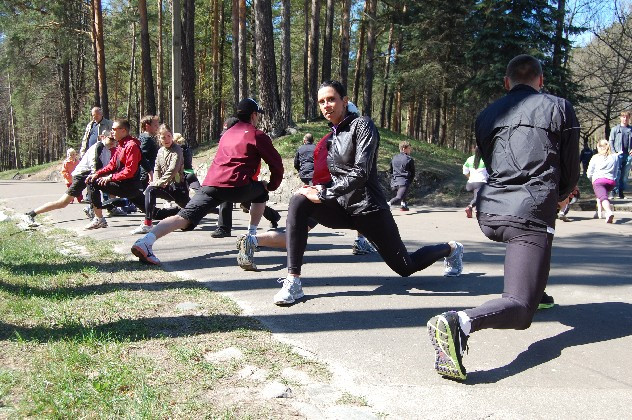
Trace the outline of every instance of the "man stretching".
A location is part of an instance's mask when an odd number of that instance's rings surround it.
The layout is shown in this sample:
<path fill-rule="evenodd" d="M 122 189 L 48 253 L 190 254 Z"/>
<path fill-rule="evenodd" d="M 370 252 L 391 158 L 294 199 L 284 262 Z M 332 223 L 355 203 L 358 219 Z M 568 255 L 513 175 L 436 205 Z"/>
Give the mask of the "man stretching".
<path fill-rule="evenodd" d="M 245 98 L 237 106 L 237 117 L 241 120 L 225 132 L 220 141 L 216 155 L 200 188 L 186 206 L 177 215 L 166 218 L 132 246 L 131 251 L 142 262 L 159 265 L 161 261 L 153 254 L 152 246 L 156 240 L 178 229 L 191 230 L 214 208 L 224 202 L 242 202 L 251 201 L 249 233 L 254 235 L 268 199 L 268 191 L 274 191 L 280 185 L 283 174 L 283 166 L 281 157 L 266 134 L 256 128 L 259 115 L 263 111 L 253 99 Z M 261 158 L 268 164 L 271 174 L 269 183 L 252 180 L 261 163 Z"/>

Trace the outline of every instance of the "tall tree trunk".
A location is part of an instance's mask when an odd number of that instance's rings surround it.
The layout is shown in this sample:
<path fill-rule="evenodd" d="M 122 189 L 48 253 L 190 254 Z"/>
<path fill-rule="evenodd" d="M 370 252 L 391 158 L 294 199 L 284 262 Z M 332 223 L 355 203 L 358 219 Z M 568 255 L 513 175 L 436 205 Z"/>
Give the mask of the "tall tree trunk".
<path fill-rule="evenodd" d="M 231 47 L 232 55 L 232 72 L 233 80 L 232 84 L 233 92 L 233 106 L 236 106 L 240 99 L 240 93 L 239 89 L 240 83 L 240 74 L 239 70 L 240 60 L 239 50 L 240 26 L 239 0 L 232 0 L 231 21 L 232 19 L 232 43 Z"/>
<path fill-rule="evenodd" d="M 343 0 L 342 13 L 342 18 L 340 34 L 340 61 L 339 78 L 344 87 L 348 87 L 349 56 L 350 46 L 350 18 L 351 0 Z"/>
<path fill-rule="evenodd" d="M 566 96 L 564 79 L 562 65 L 564 36 L 565 16 L 566 18 L 565 7 L 566 0 L 558 0 L 558 8 L 555 14 L 556 22 L 553 50 L 552 63 L 552 68 L 554 75 L 554 80 L 557 85 L 557 89 L 554 89 L 554 94 L 562 96 Z"/>
<path fill-rule="evenodd" d="M 258 84 L 261 103 L 266 112 L 261 119 L 261 124 L 262 130 L 270 133 L 271 137 L 275 138 L 281 135 L 285 132 L 286 126 L 280 111 L 280 103 L 278 89 L 272 20 L 272 11 L 271 0 L 255 0 L 255 20 L 257 47 L 257 59 L 259 83 Z"/>
<path fill-rule="evenodd" d="M 246 46 L 248 41 L 247 32 L 246 0 L 239 0 L 239 100 L 240 100 L 249 96 L 248 89 L 248 78 L 247 74 L 248 70 L 247 55 L 247 50 Z"/>
<path fill-rule="evenodd" d="M 109 118 L 108 96 L 107 89 L 106 68 L 103 28 L 103 24 L 101 0 L 92 0 L 93 4 L 95 33 L 96 37 L 97 61 L 100 99 L 101 107 L 105 118 Z"/>
<path fill-rule="evenodd" d="M 371 0 L 365 0 L 360 26 L 360 32 L 358 44 L 358 48 L 356 56 L 355 69 L 354 79 L 353 94 L 353 100 L 354 104 L 358 105 L 358 100 L 360 87 L 361 83 L 362 65 L 364 57 L 365 34 L 366 30 L 366 21 L 367 3 Z"/>
<path fill-rule="evenodd" d="M 90 9 L 91 13 L 91 36 L 93 56 L 94 69 L 93 73 L 94 81 L 94 106 L 101 107 L 101 100 L 99 78 L 98 56 L 97 41 L 97 36 L 95 19 L 94 4 L 93 0 L 91 0 L 91 5 Z"/>
<path fill-rule="evenodd" d="M 308 117 L 312 119 L 316 118 L 318 112 L 317 101 L 318 79 L 319 42 L 320 13 L 321 5 L 320 0 L 312 0 L 312 4 L 309 40 L 308 67 L 309 89 Z"/>
<path fill-rule="evenodd" d="M 290 126 L 292 122 L 291 93 L 291 47 L 290 40 L 291 0 L 282 0 L 282 37 L 281 60 L 281 111 L 285 126 Z"/>
<path fill-rule="evenodd" d="M 332 56 L 332 41 L 333 33 L 334 11 L 334 0 L 327 0 L 326 6 L 325 25 L 325 30 L 323 42 L 323 53 L 322 62 L 321 81 L 331 80 Z"/>
<path fill-rule="evenodd" d="M 129 79 L 128 100 L 127 112 L 126 114 L 128 120 L 131 119 L 132 106 L 133 84 L 135 69 L 136 42 L 136 22 L 132 22 L 132 50 L 130 64 L 130 75 Z"/>
<path fill-rule="evenodd" d="M 224 66 L 224 52 L 226 39 L 225 28 L 225 19 L 226 15 L 225 8 L 225 2 L 220 0 L 220 22 L 219 26 L 221 27 L 219 50 L 219 72 L 218 89 L 219 95 L 218 95 L 216 112 L 217 118 L 217 125 L 216 129 L 218 133 L 221 132 L 222 121 L 224 108 L 223 103 L 223 98 L 220 92 L 223 92 L 224 80 L 223 76 L 224 74 L 223 70 Z"/>
<path fill-rule="evenodd" d="M 219 41 L 220 37 L 220 0 L 212 0 L 213 17 L 212 21 L 213 25 L 212 46 L 212 82 L 211 95 L 210 130 L 209 137 L 214 139 L 219 137 L 219 105 L 221 97 L 221 91 L 219 87 L 220 65 L 219 61 L 220 57 Z"/>
<path fill-rule="evenodd" d="M 182 82 L 182 100 L 183 122 L 183 134 L 189 145 L 194 148 L 198 145 L 196 129 L 196 113 L 195 90 L 196 79 L 195 64 L 195 34 L 194 30 L 195 14 L 195 0 L 184 0 L 182 11 Z"/>
<path fill-rule="evenodd" d="M 140 18 L 141 34 L 140 33 L 141 43 L 141 51 L 143 76 L 145 87 L 146 111 L 148 115 L 156 115 L 156 103 L 154 91 L 153 72 L 152 70 L 150 44 L 147 15 L 147 9 L 146 0 L 138 0 L 138 6 Z"/>
<path fill-rule="evenodd" d="M 20 151 L 19 142 L 16 134 L 17 130 L 15 124 L 14 111 L 12 101 L 12 92 L 10 78 L 10 74 L 7 73 L 7 79 L 9 98 L 9 122 L 11 133 L 10 133 L 13 140 L 13 147 L 14 157 L 13 161 L 15 165 L 15 169 L 21 169 L 22 167 L 20 156 Z"/>
<path fill-rule="evenodd" d="M 392 88 L 389 97 L 389 102 L 387 110 L 387 115 L 388 129 L 393 129 L 395 132 L 395 128 L 392 125 L 392 112 L 395 93 Z M 398 62 L 399 55 L 403 41 L 403 36 L 401 32 L 400 33 L 397 41 L 395 44 L 395 48 L 393 62 L 393 67 L 392 72 L 395 73 Z M 401 89 L 401 84 L 398 80 L 397 85 L 397 91 L 399 92 Z"/>
<path fill-rule="evenodd" d="M 391 59 L 392 54 L 393 38 L 394 25 L 395 24 L 391 23 L 389 31 L 389 38 L 387 51 L 385 59 L 384 81 L 384 85 L 382 95 L 382 100 L 380 114 L 380 126 L 384 128 L 387 124 L 388 119 L 386 117 L 386 106 L 388 98 L 388 92 L 389 78 Z"/>
<path fill-rule="evenodd" d="M 303 116 L 305 119 L 309 119 L 309 73 L 308 64 L 309 46 L 310 4 L 310 0 L 304 0 L 304 29 L 303 52 L 303 79 L 302 83 L 303 91 Z"/>
<path fill-rule="evenodd" d="M 414 122 L 416 109 L 415 106 L 415 101 L 411 100 L 410 104 L 409 102 L 409 107 L 407 119 L 407 130 L 406 135 L 410 137 L 414 136 Z"/>
<path fill-rule="evenodd" d="M 377 0 L 367 0 L 368 29 L 367 32 L 367 44 L 365 68 L 365 75 L 363 97 L 363 106 L 362 113 L 367 116 L 372 117 L 372 108 L 373 102 L 372 95 L 373 91 L 374 65 L 374 56 L 376 41 L 376 14 Z"/>
<path fill-rule="evenodd" d="M 395 97 L 395 109 L 393 121 L 393 131 L 399 133 L 403 132 L 401 130 L 401 86 L 398 85 L 398 88 Z"/>
<path fill-rule="evenodd" d="M 249 63 L 248 70 L 249 74 L 248 81 L 248 96 L 252 97 L 254 98 L 258 96 L 258 87 L 257 89 L 258 76 L 257 71 L 258 65 L 256 62 L 257 58 L 257 43 L 258 41 L 256 37 L 256 18 L 252 12 L 249 18 L 250 25 L 249 38 L 251 48 L 249 56 Z M 254 2 L 253 5 L 254 8 Z"/>
<path fill-rule="evenodd" d="M 157 109 L 159 121 L 165 121 L 164 93 L 163 92 L 163 75 L 164 71 L 163 68 L 164 64 L 163 37 L 163 5 L 162 0 L 158 0 L 158 29 L 157 52 L 156 80 L 157 86 Z"/>
<path fill-rule="evenodd" d="M 176 132 L 182 133 L 183 124 L 182 119 L 182 40 L 181 0 L 172 0 L 172 84 L 171 99 L 172 129 Z"/>

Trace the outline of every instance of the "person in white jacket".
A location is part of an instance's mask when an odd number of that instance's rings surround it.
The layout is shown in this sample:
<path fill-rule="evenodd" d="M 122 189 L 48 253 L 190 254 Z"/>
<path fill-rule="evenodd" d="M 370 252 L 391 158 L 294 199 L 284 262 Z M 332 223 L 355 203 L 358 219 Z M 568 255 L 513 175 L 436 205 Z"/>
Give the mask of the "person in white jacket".
<path fill-rule="evenodd" d="M 72 181 L 66 192 L 57 200 L 45 203 L 37 208 L 25 213 L 25 220 L 28 225 L 32 227 L 39 225 L 35 220 L 36 215 L 67 207 L 75 198 L 81 197 L 83 191 L 86 187 L 86 178 L 107 164 L 110 160 L 112 151 L 116 146 L 116 140 L 112 137 L 110 137 L 108 132 L 104 132 L 100 137 L 98 141 L 88 148 L 71 174 L 72 176 Z"/>
<path fill-rule="evenodd" d="M 591 179 L 597 202 L 597 216 L 601 219 L 603 213 L 607 223 L 613 223 L 614 215 L 607 194 L 615 188 L 619 169 L 618 162 L 618 154 L 612 153 L 608 139 L 603 139 L 598 142 L 597 149 L 598 153 L 592 157 L 589 163 L 587 174 L 588 178 Z M 601 212 L 603 207 L 604 213 Z"/>

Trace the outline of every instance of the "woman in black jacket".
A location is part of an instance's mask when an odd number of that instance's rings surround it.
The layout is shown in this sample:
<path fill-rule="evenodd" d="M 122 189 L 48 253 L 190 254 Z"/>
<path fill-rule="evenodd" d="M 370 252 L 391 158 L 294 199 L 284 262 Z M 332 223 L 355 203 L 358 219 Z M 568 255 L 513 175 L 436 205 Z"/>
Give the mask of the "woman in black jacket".
<path fill-rule="evenodd" d="M 307 241 L 308 217 L 312 218 L 322 225 L 336 229 L 352 229 L 358 231 L 374 244 L 377 250 L 389 267 L 402 276 L 408 276 L 427 267 L 441 258 L 446 258 L 445 276 L 457 276 L 461 274 L 463 246 L 457 241 L 424 247 L 411 254 L 406 250 L 378 180 L 377 169 L 377 154 L 379 146 L 379 134 L 372 120 L 367 117 L 361 117 L 347 110 L 348 99 L 345 87 L 338 81 L 327 81 L 322 84 L 318 92 L 319 108 L 332 127 L 332 133 L 328 140 L 327 164 L 332 178 L 332 186 L 303 186 L 295 193 L 290 202 L 287 219 L 288 275 L 283 281 L 283 287 L 274 297 L 275 304 L 289 304 L 304 296 L 300 280 L 301 268 Z"/>

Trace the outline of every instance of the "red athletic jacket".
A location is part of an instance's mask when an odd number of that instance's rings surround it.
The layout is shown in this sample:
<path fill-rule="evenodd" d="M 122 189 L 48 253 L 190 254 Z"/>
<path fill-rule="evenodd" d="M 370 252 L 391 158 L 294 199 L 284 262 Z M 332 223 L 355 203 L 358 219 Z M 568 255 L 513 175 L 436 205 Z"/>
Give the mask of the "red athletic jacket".
<path fill-rule="evenodd" d="M 217 152 L 202 184 L 204 186 L 227 187 L 238 187 L 246 185 L 252 182 L 253 176 L 258 172 L 262 159 L 268 164 L 271 174 L 267 189 L 272 192 L 280 185 L 284 170 L 281 157 L 274 147 L 270 138 L 264 133 L 248 123 L 238 122 L 224 133 L 220 140 Z"/>
<path fill-rule="evenodd" d="M 312 185 L 326 185 L 332 180 L 327 163 L 327 157 L 328 153 L 327 146 L 327 141 L 333 133 L 328 133 L 317 144 L 314 151 L 314 171 L 312 181 Z"/>
<path fill-rule="evenodd" d="M 120 140 L 114 152 L 108 165 L 96 172 L 97 177 L 112 173 L 112 181 L 122 181 L 134 178 L 138 171 L 141 158 L 140 141 L 130 135 Z"/>

